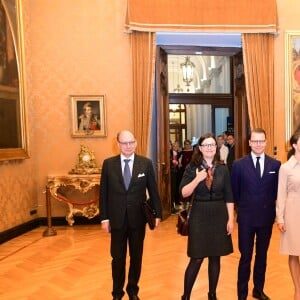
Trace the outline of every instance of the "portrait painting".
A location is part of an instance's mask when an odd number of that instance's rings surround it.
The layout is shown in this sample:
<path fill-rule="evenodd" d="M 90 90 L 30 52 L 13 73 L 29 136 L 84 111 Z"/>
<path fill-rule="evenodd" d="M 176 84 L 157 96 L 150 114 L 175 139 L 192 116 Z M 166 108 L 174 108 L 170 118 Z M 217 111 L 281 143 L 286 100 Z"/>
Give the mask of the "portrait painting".
<path fill-rule="evenodd" d="M 72 137 L 101 137 L 106 136 L 106 122 L 105 103 L 105 99 L 104 95 L 90 95 L 86 96 L 71 96 L 72 120 Z"/>
<path fill-rule="evenodd" d="M 287 31 L 285 37 L 285 56 L 286 60 L 285 67 L 286 74 L 285 78 L 286 98 L 286 140 L 288 141 L 290 137 L 295 131 L 300 129 L 300 31 Z"/>

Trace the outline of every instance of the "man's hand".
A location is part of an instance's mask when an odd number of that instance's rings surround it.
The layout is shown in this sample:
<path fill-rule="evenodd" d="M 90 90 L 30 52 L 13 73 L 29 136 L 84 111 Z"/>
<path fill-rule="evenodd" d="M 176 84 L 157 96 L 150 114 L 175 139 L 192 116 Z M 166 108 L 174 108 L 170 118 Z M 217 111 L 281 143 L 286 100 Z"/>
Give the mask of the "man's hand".
<path fill-rule="evenodd" d="M 158 227 L 159 224 L 161 220 L 160 218 L 156 218 L 155 221 L 155 228 Z"/>
<path fill-rule="evenodd" d="M 111 228 L 110 227 L 110 223 L 107 219 L 107 221 L 103 221 L 101 224 L 101 229 L 108 233 L 109 233 Z"/>

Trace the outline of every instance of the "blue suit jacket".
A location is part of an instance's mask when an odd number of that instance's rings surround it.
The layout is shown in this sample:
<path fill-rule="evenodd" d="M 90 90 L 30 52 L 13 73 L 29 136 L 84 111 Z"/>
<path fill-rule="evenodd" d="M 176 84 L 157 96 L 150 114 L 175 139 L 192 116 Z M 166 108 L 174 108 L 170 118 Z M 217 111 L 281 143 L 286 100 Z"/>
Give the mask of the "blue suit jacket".
<path fill-rule="evenodd" d="M 251 157 L 251 154 L 250 154 L 240 159 L 235 161 L 232 168 L 231 177 L 233 195 L 237 208 L 237 220 L 239 224 L 261 227 L 262 226 L 269 226 L 274 223 L 276 211 L 275 210 L 275 204 L 277 196 L 278 176 L 280 165 L 279 161 L 266 155 L 265 154 L 264 170 L 263 175 L 261 178 L 257 175 L 254 164 Z"/>

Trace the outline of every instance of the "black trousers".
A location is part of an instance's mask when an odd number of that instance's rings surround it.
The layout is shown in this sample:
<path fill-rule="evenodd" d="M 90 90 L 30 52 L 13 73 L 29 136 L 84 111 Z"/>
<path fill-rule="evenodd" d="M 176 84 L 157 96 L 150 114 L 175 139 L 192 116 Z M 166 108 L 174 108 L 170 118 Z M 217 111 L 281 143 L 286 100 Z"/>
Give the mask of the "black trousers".
<path fill-rule="evenodd" d="M 180 176 L 181 175 L 179 169 L 177 168 L 171 168 L 171 204 L 173 208 L 174 206 L 174 205 L 179 203 L 180 202 L 180 198 L 179 187 L 181 179 Z"/>
<path fill-rule="evenodd" d="M 250 278 L 251 268 L 251 264 L 253 253 L 254 245 L 255 243 L 255 257 L 253 273 L 253 278 L 254 288 L 259 291 L 263 291 L 265 280 L 265 275 L 267 263 L 267 253 L 269 246 L 270 240 L 272 233 L 272 226 L 259 227 L 247 226 L 239 224 L 238 233 L 238 243 L 241 256 L 240 257 L 238 269 L 238 280 L 237 284 L 238 294 L 239 299 L 246 299 L 248 292 L 248 282 Z"/>
<path fill-rule="evenodd" d="M 141 272 L 142 263 L 143 247 L 144 240 L 145 234 L 145 226 L 144 224 L 136 228 L 130 228 L 126 219 L 124 225 L 121 229 L 111 229 L 111 246 L 112 266 L 113 288 L 112 295 L 115 297 L 121 297 L 125 294 L 123 290 L 125 282 L 126 262 L 127 248 L 127 244 L 129 249 L 130 261 L 128 276 L 128 280 L 126 290 L 129 296 L 133 295 L 137 295 L 139 290 L 138 284 Z"/>

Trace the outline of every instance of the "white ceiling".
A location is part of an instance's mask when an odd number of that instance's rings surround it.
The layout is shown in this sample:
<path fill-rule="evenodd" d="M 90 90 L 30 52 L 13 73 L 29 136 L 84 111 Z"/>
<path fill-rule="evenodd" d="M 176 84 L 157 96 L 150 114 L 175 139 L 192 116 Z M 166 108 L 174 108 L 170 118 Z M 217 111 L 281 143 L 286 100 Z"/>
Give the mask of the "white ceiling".
<path fill-rule="evenodd" d="M 184 33 L 162 32 L 158 32 L 156 35 L 156 41 L 157 45 L 182 45 L 187 46 L 222 47 L 236 47 L 241 48 L 241 34 L 237 33 L 233 34 L 217 33 Z"/>

